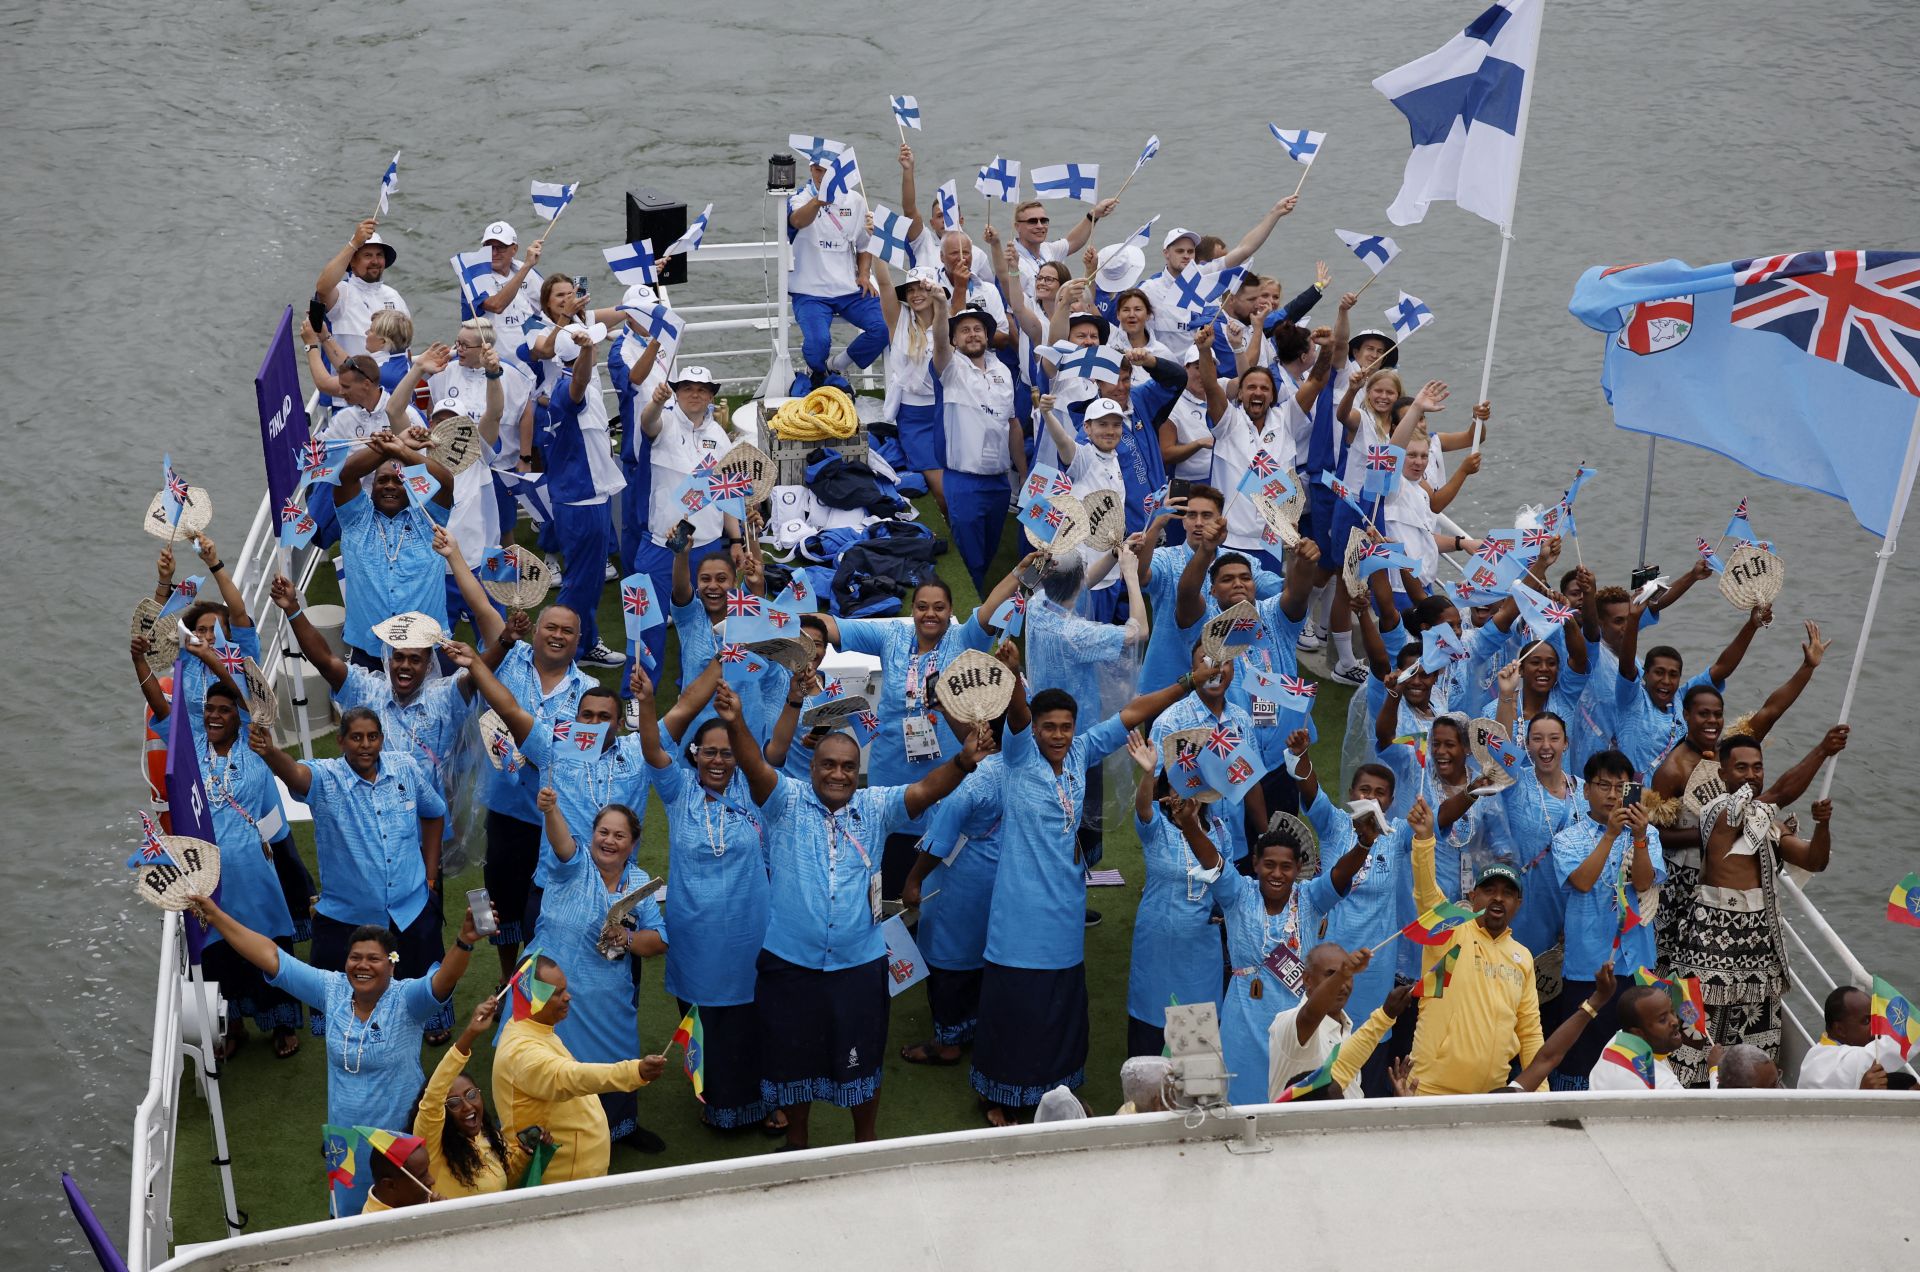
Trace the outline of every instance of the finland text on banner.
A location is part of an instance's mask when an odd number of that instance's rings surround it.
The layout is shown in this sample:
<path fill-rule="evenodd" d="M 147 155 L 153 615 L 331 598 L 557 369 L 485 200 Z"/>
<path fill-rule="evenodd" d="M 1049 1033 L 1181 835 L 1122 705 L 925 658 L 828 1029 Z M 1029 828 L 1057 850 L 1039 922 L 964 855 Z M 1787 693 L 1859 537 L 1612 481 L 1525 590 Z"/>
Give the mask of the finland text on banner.
<path fill-rule="evenodd" d="M 1506 0 L 1492 5 L 1436 51 L 1378 77 L 1371 83 L 1409 120 L 1412 148 L 1399 193 L 1387 212 L 1394 225 L 1422 222 L 1429 203 L 1447 200 L 1502 227 L 1511 223 L 1520 165 L 1524 122 L 1535 67 L 1544 0 Z"/>
<path fill-rule="evenodd" d="M 1831 251 L 1741 260 L 1694 268 L 1679 260 L 1585 271 L 1576 286 L 1569 310 L 1590 327 L 1608 334 L 1601 378 L 1618 426 L 1711 449 L 1762 475 L 1846 499 L 1863 528 L 1884 535 L 1898 494 L 1898 478 L 1920 397 L 1920 253 Z"/>

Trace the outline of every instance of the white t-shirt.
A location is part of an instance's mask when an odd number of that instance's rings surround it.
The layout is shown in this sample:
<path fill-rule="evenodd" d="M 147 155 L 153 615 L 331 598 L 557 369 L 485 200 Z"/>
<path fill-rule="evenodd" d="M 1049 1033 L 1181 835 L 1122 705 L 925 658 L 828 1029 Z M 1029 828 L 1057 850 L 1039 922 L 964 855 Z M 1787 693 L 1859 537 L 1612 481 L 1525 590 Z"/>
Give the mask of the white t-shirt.
<path fill-rule="evenodd" d="M 1888 1037 L 1873 1037 L 1866 1046 L 1851 1046 L 1835 1043 L 1823 1035 L 1819 1043 L 1809 1049 L 1801 1061 L 1798 1089 L 1856 1090 L 1870 1066 L 1877 1061 L 1885 1072 L 1892 1073 L 1903 1064 L 1897 1044 Z"/>
<path fill-rule="evenodd" d="M 1074 459 L 1064 473 L 1074 484 L 1076 496 L 1083 499 L 1088 495 L 1101 490 L 1115 492 L 1124 506 L 1125 494 L 1124 479 L 1117 452 L 1103 452 L 1088 442 L 1081 442 L 1076 447 Z M 1089 579 L 1086 584 L 1090 590 L 1103 590 L 1116 585 L 1121 579 L 1117 558 L 1100 579 Z M 1087 562 L 1102 554 L 1081 544 L 1081 555 Z"/>
<path fill-rule="evenodd" d="M 792 265 L 789 276 L 789 292 L 828 298 L 857 292 L 856 257 L 867 249 L 870 237 L 866 227 L 869 206 L 861 193 L 850 190 L 837 201 L 822 206 L 810 225 L 792 231 Z M 800 191 L 788 199 L 788 213 L 799 211 L 812 200 L 809 191 Z"/>
<path fill-rule="evenodd" d="M 1389 537 L 1403 543 L 1409 555 L 1420 564 L 1416 573 L 1423 583 L 1430 585 L 1437 581 L 1439 553 L 1433 536 L 1439 517 L 1431 510 L 1430 495 L 1424 483 L 1403 480 L 1386 502 L 1384 512 L 1384 528 Z"/>
<path fill-rule="evenodd" d="M 391 425 L 386 413 L 391 394 L 383 389 L 376 405 L 370 409 L 352 406 L 343 399 L 336 399 L 326 424 L 319 435 L 322 440 L 363 439 L 375 432 L 389 429 Z"/>
<path fill-rule="evenodd" d="M 518 348 L 526 338 L 525 327 L 527 321 L 539 315 L 538 298 L 544 280 L 536 268 L 530 271 L 510 302 L 498 314 L 479 310 L 477 316 L 489 318 L 495 329 L 496 350 L 503 363 L 518 364 Z M 477 280 L 475 288 L 482 299 L 503 291 L 512 276 L 494 273 Z M 521 263 L 517 258 L 513 263 L 516 273 Z"/>
<path fill-rule="evenodd" d="M 410 309 L 396 289 L 384 283 L 368 283 L 350 272 L 345 274 L 336 288 L 334 301 L 328 312 L 328 326 L 346 357 L 368 352 L 366 338 L 373 315 L 382 310 L 396 310 L 410 317 Z"/>
<path fill-rule="evenodd" d="M 698 425 L 691 421 L 673 400 L 662 406 L 659 434 L 651 440 L 652 482 L 649 505 L 649 532 L 657 544 L 664 546 L 679 521 L 688 520 L 693 526 L 692 546 L 699 547 L 719 537 L 724 527 L 722 511 L 712 504 L 690 515 L 676 497 L 677 489 L 707 457 L 719 463 L 733 444 L 710 410 Z"/>
<path fill-rule="evenodd" d="M 1344 1042 L 1352 1031 L 1351 1022 L 1343 1012 L 1325 1016 L 1304 1044 L 1299 1041 L 1296 1023 L 1303 1004 L 1280 1013 L 1271 1023 L 1268 1030 L 1268 1101 L 1276 1102 L 1295 1077 L 1316 1071 L 1325 1064 L 1336 1046 Z M 1364 1099 L 1361 1083 L 1356 1081 L 1343 1088 L 1343 1097 L 1347 1099 Z"/>
<path fill-rule="evenodd" d="M 917 357 L 910 356 L 908 350 L 914 339 L 915 318 L 902 304 L 885 357 L 886 391 L 886 415 L 889 420 L 897 419 L 898 405 L 925 406 L 934 403 L 935 391 L 931 361 L 933 338 L 930 328 L 919 333 L 920 352 Z"/>
<path fill-rule="evenodd" d="M 1366 473 L 1365 457 L 1368 447 L 1387 445 L 1391 428 L 1383 430 L 1382 424 L 1364 404 L 1356 400 L 1353 409 L 1360 421 L 1348 447 L 1339 478 L 1357 493 L 1362 489 Z M 1344 432 L 1344 426 L 1336 419 L 1335 426 Z"/>
<path fill-rule="evenodd" d="M 1008 427 L 1013 411 L 1014 387 L 1008 368 L 989 352 L 982 355 L 979 364 L 955 350 L 940 377 L 944 393 L 943 422 L 946 438 L 948 468 L 985 477 L 1006 474 L 1011 468 Z"/>
<path fill-rule="evenodd" d="M 1228 529 L 1224 545 L 1238 551 L 1259 551 L 1275 546 L 1265 543 L 1266 521 L 1252 499 L 1238 491 L 1237 486 L 1257 451 L 1263 450 L 1279 463 L 1282 471 L 1293 471 L 1297 464 L 1291 433 L 1281 415 L 1271 408 L 1258 428 L 1239 405 L 1231 403 L 1215 434 L 1216 441 L 1211 453 L 1210 483 L 1225 494 Z"/>
<path fill-rule="evenodd" d="M 1174 425 L 1177 442 L 1185 443 L 1212 436 L 1213 429 L 1209 421 L 1205 399 L 1197 396 L 1187 389 L 1174 404 L 1167 418 Z M 1189 455 L 1175 466 L 1172 476 L 1192 482 L 1204 483 L 1209 480 L 1212 469 L 1212 450 L 1204 447 Z"/>

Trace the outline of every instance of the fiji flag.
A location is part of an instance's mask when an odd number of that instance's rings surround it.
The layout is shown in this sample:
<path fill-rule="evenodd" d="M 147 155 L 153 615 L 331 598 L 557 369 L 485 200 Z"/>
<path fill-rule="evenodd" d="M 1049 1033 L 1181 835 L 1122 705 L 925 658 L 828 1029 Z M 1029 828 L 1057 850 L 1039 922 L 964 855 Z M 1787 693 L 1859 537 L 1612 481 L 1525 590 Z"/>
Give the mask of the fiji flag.
<path fill-rule="evenodd" d="M 1375 496 L 1391 496 L 1400 486 L 1400 472 L 1406 458 L 1406 449 L 1391 444 L 1367 446 L 1364 456 L 1364 472 L 1363 493 Z"/>
<path fill-rule="evenodd" d="M 1372 274 L 1377 275 L 1398 255 L 1400 248 L 1394 239 L 1385 236 L 1335 229 L 1335 234 L 1361 262 L 1367 266 Z"/>
<path fill-rule="evenodd" d="M 1535 64 L 1544 0 L 1505 0 L 1488 8 L 1438 50 L 1376 78 L 1372 84 L 1409 120 L 1412 148 L 1398 196 L 1387 212 L 1394 225 L 1422 222 L 1430 202 L 1451 200 L 1465 210 L 1503 227 L 1511 223 L 1521 159 L 1521 141 Z"/>
<path fill-rule="evenodd" d="M 164 454 L 163 459 L 163 476 L 162 499 L 167 521 L 170 526 L 178 526 L 186 506 L 192 502 L 189 485 L 175 471 L 171 462 L 170 454 Z"/>
<path fill-rule="evenodd" d="M 890 97 L 890 103 L 898 124 L 904 128 L 910 128 L 917 131 L 922 130 L 921 113 L 916 98 L 909 95 L 896 95 Z"/>
<path fill-rule="evenodd" d="M 608 265 L 618 281 L 624 285 L 645 284 L 652 287 L 657 284 L 655 257 L 649 239 L 602 249 Z"/>
<path fill-rule="evenodd" d="M 1516 579 L 1507 589 L 1519 607 L 1520 616 L 1535 640 L 1546 641 L 1567 622 L 1574 617 L 1575 611 L 1563 603 L 1551 600 Z"/>
<path fill-rule="evenodd" d="M 1601 381 L 1620 427 L 1717 451 L 1764 476 L 1846 499 L 1863 528 L 1884 536 L 1900 489 L 1899 479 L 1920 393 L 1920 252 L 1824 251 L 1742 260 L 1695 268 L 1680 261 L 1587 270 L 1576 287 L 1569 310 L 1589 326 L 1614 336 L 1605 346 Z"/>
<path fill-rule="evenodd" d="M 665 623 L 665 615 L 654 594 L 650 577 L 642 571 L 624 577 L 621 582 L 621 604 L 627 640 L 637 642 L 643 641 L 645 632 Z"/>
<path fill-rule="evenodd" d="M 577 189 L 577 183 L 558 184 L 532 181 L 530 193 L 537 214 L 549 222 L 556 220 L 558 216 L 571 201 Z"/>
<path fill-rule="evenodd" d="M 441 483 L 433 477 L 425 463 L 403 467 L 400 471 L 409 504 L 416 510 L 424 510 L 441 488 Z"/>
<path fill-rule="evenodd" d="M 281 547 L 290 551 L 304 548 L 312 539 L 317 531 L 317 521 L 301 504 L 298 497 L 301 488 L 297 488 L 283 503 L 279 515 L 279 539 Z"/>

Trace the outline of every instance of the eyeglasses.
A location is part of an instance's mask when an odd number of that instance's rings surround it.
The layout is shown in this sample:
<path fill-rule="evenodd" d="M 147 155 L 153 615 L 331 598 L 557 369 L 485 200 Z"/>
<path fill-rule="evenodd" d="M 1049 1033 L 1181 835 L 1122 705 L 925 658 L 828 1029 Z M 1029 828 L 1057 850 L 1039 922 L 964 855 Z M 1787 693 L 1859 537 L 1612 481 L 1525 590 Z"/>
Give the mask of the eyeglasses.
<path fill-rule="evenodd" d="M 695 751 L 696 757 L 702 760 L 721 761 L 730 761 L 734 759 L 734 753 L 731 749 L 721 750 L 713 748 L 700 748 Z"/>
<path fill-rule="evenodd" d="M 1624 793 L 1628 784 L 1624 782 L 1602 782 L 1590 781 L 1586 783 L 1587 790 L 1604 795 L 1616 795 Z"/>
<path fill-rule="evenodd" d="M 456 347 L 465 350 L 477 350 L 485 347 L 483 342 L 477 341 L 472 341 L 456 340 Z"/>
<path fill-rule="evenodd" d="M 1042 216 L 1038 217 L 1021 218 L 1018 223 L 1025 225 L 1050 225 L 1050 217 Z"/>
<path fill-rule="evenodd" d="M 446 1097 L 445 1104 L 450 1107 L 462 1104 L 482 1105 L 483 1101 L 482 1091 L 476 1085 L 463 1095 L 450 1095 Z"/>

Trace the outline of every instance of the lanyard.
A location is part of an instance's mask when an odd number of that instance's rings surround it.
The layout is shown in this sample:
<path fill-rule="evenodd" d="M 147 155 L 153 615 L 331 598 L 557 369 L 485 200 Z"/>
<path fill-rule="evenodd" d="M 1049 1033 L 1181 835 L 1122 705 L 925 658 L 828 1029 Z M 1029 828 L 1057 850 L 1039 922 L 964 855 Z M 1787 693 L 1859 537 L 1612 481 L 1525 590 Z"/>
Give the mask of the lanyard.
<path fill-rule="evenodd" d="M 853 846 L 860 856 L 864 868 L 871 873 L 872 863 L 867 851 L 851 830 L 842 824 L 842 815 L 836 812 L 827 812 L 823 809 L 826 824 L 829 834 L 829 864 L 831 868 L 838 861 L 837 842 L 842 836 Z"/>
<path fill-rule="evenodd" d="M 939 650 L 923 655 L 914 654 L 909 657 L 904 693 L 906 704 L 909 710 L 915 709 L 916 705 L 924 696 L 924 683 L 929 682 L 937 672 Z"/>
<path fill-rule="evenodd" d="M 1550 823 L 1546 805 L 1547 795 L 1536 774 L 1535 782 L 1536 805 L 1540 815 L 1542 825 L 1546 827 L 1546 844 L 1523 868 L 1523 872 L 1530 871 L 1552 850 L 1554 836 L 1566 827 L 1573 813 L 1573 801 L 1579 790 L 1578 779 L 1567 775 L 1568 793 L 1561 802 L 1565 806 L 1559 809 Z"/>

